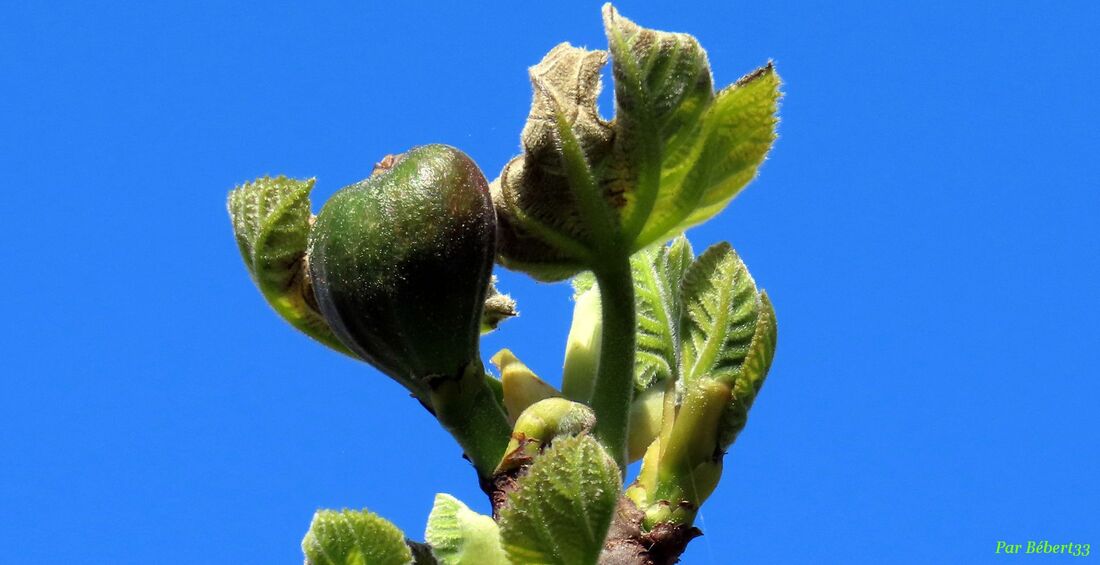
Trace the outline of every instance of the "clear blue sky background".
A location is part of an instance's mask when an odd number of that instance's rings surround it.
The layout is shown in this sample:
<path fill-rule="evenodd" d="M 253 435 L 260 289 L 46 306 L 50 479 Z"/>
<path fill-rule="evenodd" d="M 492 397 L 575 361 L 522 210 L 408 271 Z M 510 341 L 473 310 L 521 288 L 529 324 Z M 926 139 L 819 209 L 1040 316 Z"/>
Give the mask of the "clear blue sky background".
<path fill-rule="evenodd" d="M 299 335 L 274 315 L 251 285 L 233 242 L 223 200 L 233 184 L 267 173 L 319 178 L 314 204 L 367 174 L 380 156 L 434 141 L 468 151 L 492 178 L 515 151 L 531 94 L 525 71 L 560 40 L 596 48 L 605 46 L 597 2 L 544 7 L 358 3 L 286 6 L 228 3 L 6 3 L 0 11 L 0 148 L 6 240 L 0 408 L 0 560 L 24 563 L 298 563 L 300 538 L 315 507 L 370 507 L 419 538 L 435 492 L 450 492 L 483 510 L 487 507 L 454 443 L 395 384 Z M 722 239 L 732 242 L 776 303 L 781 329 L 777 360 L 747 429 L 727 458 L 727 477 L 700 517 L 707 536 L 692 543 L 685 562 L 993 562 L 995 541 L 1088 542 L 1100 553 L 1098 465 L 1100 178 L 1097 108 L 1100 10 L 1093 2 L 622 2 L 622 13 L 649 27 L 692 32 L 708 50 L 717 82 L 725 85 L 772 57 L 786 82 L 779 141 L 757 182 L 712 222 L 689 233 L 698 249 Z M 501 270 L 502 286 L 518 299 L 523 315 L 483 343 L 486 355 L 506 345 L 544 376 L 557 380 L 571 309 L 568 285 L 544 286 Z"/>

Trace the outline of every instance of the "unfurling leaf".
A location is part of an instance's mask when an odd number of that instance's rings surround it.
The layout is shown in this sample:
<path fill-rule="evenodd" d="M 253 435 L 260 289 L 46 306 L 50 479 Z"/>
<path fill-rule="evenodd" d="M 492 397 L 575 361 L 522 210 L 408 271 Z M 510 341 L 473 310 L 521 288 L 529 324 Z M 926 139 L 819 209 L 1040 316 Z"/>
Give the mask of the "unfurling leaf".
<path fill-rule="evenodd" d="M 745 425 L 749 410 L 767 375 L 774 354 L 777 338 L 777 327 L 774 309 L 766 294 L 758 290 L 745 265 L 729 245 L 722 243 L 709 248 L 684 275 L 683 298 L 686 317 L 683 350 L 684 381 L 686 387 L 701 379 L 719 381 L 732 390 L 732 397 L 718 430 L 718 449 L 726 449 Z"/>
<path fill-rule="evenodd" d="M 775 138 L 779 80 L 770 63 L 716 94 L 705 52 L 691 35 L 644 29 L 605 5 L 604 18 L 615 82 L 616 116 L 608 123 L 598 115 L 596 103 L 600 87 L 599 72 L 608 54 L 559 44 L 530 72 L 534 93 L 532 108 L 522 136 L 523 153 L 508 163 L 492 188 L 501 230 L 498 260 L 508 268 L 521 270 L 540 280 L 559 280 L 598 265 L 606 250 L 625 248 L 632 253 L 671 237 L 719 212 L 754 176 Z"/>
<path fill-rule="evenodd" d="M 501 530 L 504 549 L 513 563 L 576 565 L 595 564 L 601 552 L 621 488 L 621 481 L 617 465 L 598 442 L 587 434 L 555 441 L 531 466 L 528 474 L 519 480 L 517 490 L 510 495 L 507 503 L 501 510 Z"/>
<path fill-rule="evenodd" d="M 715 244 L 692 262 L 686 244 L 677 241 L 662 249 L 639 253 L 633 260 L 640 313 L 646 303 L 653 305 L 672 304 L 662 310 L 677 321 L 678 333 L 639 332 L 638 347 L 648 346 L 651 353 L 638 356 L 661 368 L 670 335 L 676 335 L 674 353 L 679 365 L 675 409 L 664 403 L 661 436 L 648 446 L 639 478 L 626 493 L 645 513 L 648 527 L 663 522 L 689 525 L 699 507 L 716 485 L 722 469 L 722 455 L 746 424 L 748 412 L 767 374 L 776 345 L 776 318 L 769 299 L 756 286 L 745 265 L 727 243 Z M 637 453 L 644 445 L 647 429 L 632 429 L 631 451 Z M 663 327 L 652 322 L 661 317 L 651 314 L 639 315 L 639 329 Z M 638 398 L 645 399 L 661 390 L 655 382 Z M 661 272 L 668 273 L 673 284 L 654 284 Z M 640 261 L 642 257 L 648 258 L 648 272 Z M 649 419 L 633 425 L 648 427 Z M 668 291 L 667 301 L 656 299 Z M 648 413 L 652 417 L 657 411 L 654 405 Z"/>
<path fill-rule="evenodd" d="M 679 237 L 670 244 L 648 249 L 635 254 L 631 259 L 634 284 L 637 319 L 635 378 L 635 387 L 638 392 L 646 390 L 657 382 L 680 377 L 680 349 L 682 308 L 680 288 L 684 273 L 692 263 L 694 256 L 691 246 L 685 237 Z"/>
<path fill-rule="evenodd" d="M 425 541 L 431 546 L 432 554 L 441 565 L 510 565 L 501 546 L 499 528 L 491 517 L 475 513 L 459 500 L 448 494 L 437 494 L 428 522 L 425 534 Z"/>
<path fill-rule="evenodd" d="M 524 153 L 509 162 L 491 188 L 500 226 L 499 259 L 507 267 L 527 272 L 541 280 L 561 280 L 584 268 L 591 262 L 590 249 L 594 244 L 592 230 L 582 216 L 575 179 L 570 178 L 569 158 L 565 144 L 580 151 L 586 157 L 609 153 L 612 134 L 610 126 L 599 117 L 596 102 L 600 89 L 600 71 L 607 59 L 607 52 L 586 50 L 563 43 L 551 50 L 538 65 L 529 69 L 534 95 L 530 114 L 521 136 Z M 587 178 L 584 189 L 593 189 L 594 178 Z"/>
<path fill-rule="evenodd" d="M 309 531 L 302 542 L 302 549 L 306 556 L 306 565 L 404 565 L 412 563 L 413 557 L 402 533 L 395 525 L 371 512 L 346 510 L 341 511 L 319 510 L 314 516 Z"/>
<path fill-rule="evenodd" d="M 310 201 L 309 196 L 315 179 L 297 180 L 281 177 L 264 177 L 242 185 L 231 191 L 228 198 L 228 209 L 241 255 L 252 278 L 265 298 L 278 314 L 303 333 L 340 352 L 354 356 L 335 336 L 320 313 L 316 303 L 306 264 L 306 250 L 311 221 Z"/>

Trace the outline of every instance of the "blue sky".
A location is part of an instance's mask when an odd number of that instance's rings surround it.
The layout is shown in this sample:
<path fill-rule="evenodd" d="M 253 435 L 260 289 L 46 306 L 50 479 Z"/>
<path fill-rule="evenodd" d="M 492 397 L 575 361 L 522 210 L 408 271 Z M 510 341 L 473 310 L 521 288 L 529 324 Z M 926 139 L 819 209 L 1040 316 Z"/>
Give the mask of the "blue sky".
<path fill-rule="evenodd" d="M 487 506 L 456 446 L 402 390 L 372 369 L 327 351 L 278 320 L 251 285 L 232 239 L 223 199 L 232 185 L 271 172 L 318 179 L 315 207 L 338 188 L 367 176 L 379 157 L 432 141 L 460 146 L 493 178 L 514 152 L 531 95 L 525 70 L 558 42 L 604 47 L 598 2 L 566 2 L 558 6 L 319 3 L 291 5 L 171 2 L 137 4 L 8 2 L 0 12 L 0 153 L 8 246 L 0 405 L 0 544 L 7 559 L 27 563 L 295 563 L 310 514 L 318 507 L 370 507 L 419 538 L 435 492 L 449 492 L 485 511 Z M 714 221 L 688 233 L 698 250 L 721 239 L 733 243 L 776 305 L 780 330 L 778 357 L 746 430 L 727 457 L 725 480 L 701 513 L 706 536 L 692 542 L 685 563 L 860 562 L 994 562 L 997 540 L 1100 543 L 1098 465 L 1100 180 L 1097 104 L 1100 9 L 1093 3 L 949 2 L 622 2 L 622 13 L 648 27 L 691 32 L 707 47 L 717 83 L 726 84 L 771 58 L 786 82 L 779 141 L 756 182 Z M 568 285 L 546 285 L 497 269 L 523 313 L 482 343 L 486 356 L 505 345 L 549 380 L 557 380 L 571 309 Z"/>

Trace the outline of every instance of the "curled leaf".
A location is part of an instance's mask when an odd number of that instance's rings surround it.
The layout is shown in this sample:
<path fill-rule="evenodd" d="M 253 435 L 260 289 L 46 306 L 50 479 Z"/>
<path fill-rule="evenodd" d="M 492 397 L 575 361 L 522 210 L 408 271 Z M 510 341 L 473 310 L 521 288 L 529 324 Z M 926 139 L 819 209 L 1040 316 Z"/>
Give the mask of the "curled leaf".
<path fill-rule="evenodd" d="M 603 12 L 615 83 L 616 116 L 605 122 L 596 111 L 600 70 L 608 54 L 559 44 L 530 72 L 535 97 L 522 137 L 523 153 L 509 162 L 492 188 L 502 233 L 497 261 L 509 268 L 521 270 L 540 280 L 558 280 L 597 266 L 609 253 L 634 252 L 666 240 L 719 212 L 754 176 L 775 138 L 779 80 L 770 63 L 716 94 L 706 54 L 692 35 L 644 29 L 606 5 Z"/>
<path fill-rule="evenodd" d="M 590 167 L 591 158 L 609 153 L 612 134 L 610 126 L 599 117 L 596 104 L 600 88 L 600 71 L 607 59 L 607 52 L 586 50 L 564 43 L 557 46 L 529 71 L 534 93 L 530 114 L 521 137 L 524 153 L 509 162 L 491 188 L 499 222 L 498 258 L 505 267 L 524 271 L 541 280 L 560 280 L 575 273 L 591 262 L 594 243 L 592 226 L 588 225 L 582 213 L 579 191 L 593 192 L 594 188 Z M 571 172 L 586 178 L 576 187 L 578 179 L 570 177 L 571 166 L 586 170 Z"/>
<path fill-rule="evenodd" d="M 309 196 L 315 183 L 314 179 L 298 180 L 280 177 L 264 177 L 237 187 L 228 194 L 228 209 L 238 246 L 250 275 L 265 298 L 278 314 L 298 330 L 328 346 L 347 355 L 354 356 L 336 337 L 320 313 L 314 294 L 306 263 L 306 248 L 312 221 Z"/>
<path fill-rule="evenodd" d="M 448 494 L 437 494 L 429 517 L 424 539 L 431 545 L 432 554 L 441 565 L 510 565 L 505 555 L 501 546 L 499 528 L 491 517 L 476 513 L 459 500 Z"/>
<path fill-rule="evenodd" d="M 413 557 L 401 531 L 390 522 L 368 511 L 345 511 L 319 510 L 315 514 L 308 532 L 302 542 L 302 549 L 306 556 L 306 565 L 404 565 L 412 563 Z"/>
<path fill-rule="evenodd" d="M 652 247 L 635 254 L 631 259 L 637 317 L 635 373 L 635 386 L 637 391 L 641 392 L 661 381 L 680 379 L 680 346 L 683 310 L 680 288 L 685 273 L 694 259 L 693 251 L 687 239 L 681 236 L 667 245 Z"/>
<path fill-rule="evenodd" d="M 724 415 L 720 428 L 719 444 L 723 449 L 731 445 L 747 422 L 748 413 L 769 372 L 777 343 L 777 327 L 774 309 L 766 293 L 762 292 L 758 296 L 759 317 L 749 350 L 736 375 L 731 403 Z"/>

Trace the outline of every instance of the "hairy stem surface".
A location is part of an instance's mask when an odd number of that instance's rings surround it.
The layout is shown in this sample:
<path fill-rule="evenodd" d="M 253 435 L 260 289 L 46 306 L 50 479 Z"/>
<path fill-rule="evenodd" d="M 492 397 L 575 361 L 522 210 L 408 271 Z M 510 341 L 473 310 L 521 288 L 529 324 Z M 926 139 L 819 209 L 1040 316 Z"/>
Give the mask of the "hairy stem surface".
<path fill-rule="evenodd" d="M 469 364 L 458 378 L 442 378 L 431 384 L 431 402 L 437 418 L 462 447 L 466 456 L 473 464 L 482 480 L 489 478 L 504 454 L 511 432 L 511 427 L 504 412 L 487 382 L 480 359 Z"/>
<path fill-rule="evenodd" d="M 626 466 L 626 443 L 628 435 L 630 406 L 633 395 L 633 376 L 635 356 L 635 311 L 633 283 L 628 254 L 621 253 L 618 260 L 609 262 L 595 271 L 601 297 L 602 315 L 602 343 L 596 380 L 594 384 L 590 404 L 596 414 L 597 420 L 595 431 L 598 438 L 608 450 L 623 471 Z"/>

